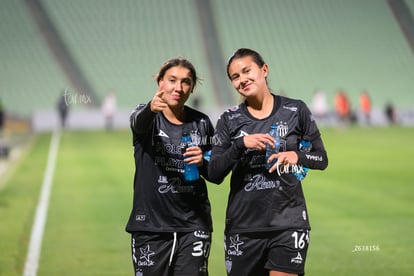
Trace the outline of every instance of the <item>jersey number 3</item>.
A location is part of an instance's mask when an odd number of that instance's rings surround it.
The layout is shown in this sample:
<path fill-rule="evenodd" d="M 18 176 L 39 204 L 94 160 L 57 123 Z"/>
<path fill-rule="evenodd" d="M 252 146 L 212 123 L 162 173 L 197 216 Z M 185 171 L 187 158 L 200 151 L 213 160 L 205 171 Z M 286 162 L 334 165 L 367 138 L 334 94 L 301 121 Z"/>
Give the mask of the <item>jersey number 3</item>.
<path fill-rule="evenodd" d="M 198 257 L 203 256 L 207 258 L 209 256 L 210 248 L 210 242 L 197 241 L 193 243 L 193 249 L 192 256 Z"/>

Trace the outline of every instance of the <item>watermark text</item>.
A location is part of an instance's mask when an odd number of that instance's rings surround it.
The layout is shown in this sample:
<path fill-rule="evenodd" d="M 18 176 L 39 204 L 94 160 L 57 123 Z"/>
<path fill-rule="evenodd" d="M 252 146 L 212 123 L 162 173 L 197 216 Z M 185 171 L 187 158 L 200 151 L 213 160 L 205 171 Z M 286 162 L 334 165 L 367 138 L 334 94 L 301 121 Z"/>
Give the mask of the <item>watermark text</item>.
<path fill-rule="evenodd" d="M 378 245 L 354 245 L 352 252 L 354 253 L 363 252 L 376 252 L 380 251 L 380 246 Z"/>
<path fill-rule="evenodd" d="M 64 95 L 64 99 L 67 106 L 72 105 L 83 104 L 88 105 L 86 104 L 91 104 L 92 102 L 91 96 L 85 93 L 73 93 L 66 88 L 63 97 Z"/>

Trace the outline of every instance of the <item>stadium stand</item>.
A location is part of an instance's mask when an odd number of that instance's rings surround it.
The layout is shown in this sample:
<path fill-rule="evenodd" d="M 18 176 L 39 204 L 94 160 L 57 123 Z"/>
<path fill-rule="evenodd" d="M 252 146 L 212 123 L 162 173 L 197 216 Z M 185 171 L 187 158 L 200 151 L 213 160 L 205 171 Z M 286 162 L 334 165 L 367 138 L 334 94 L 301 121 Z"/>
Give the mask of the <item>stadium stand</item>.
<path fill-rule="evenodd" d="M 256 2 L 245 0 L 232 0 L 226 1 L 214 0 L 215 19 L 220 27 L 220 37 L 224 51 L 229 55 L 238 47 L 250 47 L 258 50 L 270 65 L 270 86 L 275 90 L 291 96 L 303 99 L 309 103 L 315 89 L 323 89 L 327 94 L 332 106 L 334 95 L 339 89 L 343 89 L 348 93 L 355 108 L 357 108 L 359 94 L 365 89 L 372 94 L 374 106 L 381 108 L 388 99 L 392 99 L 394 103 L 401 107 L 411 107 L 414 102 L 414 68 L 413 55 L 386 1 L 369 0 L 363 1 L 354 0 L 346 1 L 312 0 L 284 1 L 265 0 Z"/>
<path fill-rule="evenodd" d="M 201 84 L 197 92 L 206 106 L 213 106 L 214 97 L 209 96 L 211 90 L 210 79 L 203 53 L 202 38 L 199 31 L 192 1 L 124 1 L 120 2 L 108 1 L 44 1 L 48 11 L 69 48 L 100 96 L 104 97 L 108 90 L 114 90 L 117 95 L 119 105 L 132 109 L 136 103 L 142 103 L 151 99 L 156 87 L 152 77 L 159 70 L 162 62 L 171 57 L 180 56 L 189 58 L 200 72 L 200 76 L 207 81 Z"/>
<path fill-rule="evenodd" d="M 151 99 L 156 87 L 154 75 L 166 59 L 177 56 L 189 58 L 195 65 L 202 81 L 195 92 L 199 98 L 205 109 L 216 106 L 215 98 L 211 92 L 210 77 L 203 51 L 203 40 L 198 28 L 194 1 L 167 2 L 159 1 L 124 1 L 120 2 L 108 1 L 42 1 L 49 16 L 75 60 L 101 98 L 110 90 L 116 91 L 118 106 L 131 110 L 135 104 L 145 102 Z M 48 88 L 31 85 L 25 81 L 21 82 L 19 87 L 14 85 L 17 81 L 13 79 L 9 86 L 3 82 L 3 91 L 10 91 L 3 99 L 8 109 L 21 114 L 30 115 L 37 109 L 53 112 L 56 98 L 66 88 L 71 95 L 86 93 L 85 91 L 74 91 L 49 52 L 26 7 L 20 2 L 8 1 L 2 4 L 4 14 L 7 9 L 13 12 L 4 21 L 9 21 L 8 28 L 4 25 L 2 32 L 8 32 L 10 44 L 9 51 L 1 51 L 2 60 L 8 60 L 17 68 L 23 67 L 11 59 L 19 54 L 12 52 L 24 47 L 26 51 L 32 51 L 34 56 L 41 56 L 34 61 L 29 53 L 25 58 L 19 58 L 23 63 L 27 58 L 32 65 L 27 74 L 16 69 L 10 72 L 11 77 L 24 79 L 28 76 L 36 75 L 35 79 L 54 84 Z M 21 102 L 22 93 L 36 99 Z M 31 32 L 32 42 L 26 37 L 25 32 Z M 17 42 L 20 37 L 27 39 L 25 43 Z M 75 103 L 72 108 L 80 108 Z M 18 20 L 20 28 L 15 27 Z M 18 92 L 10 92 L 12 88 Z"/>
<path fill-rule="evenodd" d="M 16 1 L 9 0 L 0 2 L 0 32 L 2 40 L 0 46 L 0 58 L 2 66 L 0 66 L 0 97 L 7 112 L 17 115 L 31 115 L 34 109 L 48 109 L 54 107 L 55 101 L 59 92 L 66 82 L 63 75 L 59 71 L 58 66 L 52 58 L 48 50 L 43 42 L 24 5 L 23 1 Z"/>
<path fill-rule="evenodd" d="M 414 68 L 413 55 L 386 0 L 344 1 L 316 0 L 279 1 L 267 0 L 256 1 L 238 0 L 209 0 L 211 7 L 211 21 L 215 23 L 217 34 L 204 33 L 199 18 L 200 0 L 155 1 L 133 0 L 113 1 L 109 0 L 65 1 L 42 0 L 42 4 L 48 16 L 77 65 L 100 99 L 110 91 L 116 92 L 119 109 L 124 113 L 118 120 L 122 121 L 135 104 L 148 101 L 152 96 L 156 87 L 153 77 L 165 59 L 179 55 L 191 59 L 204 80 L 195 93 L 201 98 L 201 110 L 211 113 L 222 109 L 231 102 L 222 102 L 220 94 L 229 94 L 235 105 L 238 100 L 237 93 L 227 86 L 217 91 L 212 84 L 215 77 L 211 70 L 225 66 L 227 57 L 236 49 L 242 47 L 251 47 L 262 53 L 271 68 L 270 85 L 276 92 L 302 99 L 309 103 L 315 89 L 326 91 L 331 110 L 335 93 L 341 88 L 349 94 L 353 107 L 357 108 L 359 93 L 365 89 L 372 96 L 374 109 L 381 110 L 387 101 L 391 100 L 398 109 L 412 109 L 414 102 Z M 57 97 L 66 88 L 71 94 L 82 94 L 88 91 L 76 91 L 50 51 L 35 23 L 25 1 L 4 0 L 0 4 L 0 31 L 2 38 L 0 57 L 2 64 L 0 71 L 0 96 L 8 112 L 36 118 L 36 112 L 43 112 L 40 121 L 53 115 Z M 214 68 L 205 50 L 211 39 L 217 39 L 224 60 Z M 75 102 L 71 108 L 84 111 L 81 102 Z M 97 120 L 100 112 L 96 110 L 91 116 Z M 407 5 L 413 11 L 413 1 L 406 1 Z M 79 112 L 78 118 L 88 115 Z"/>

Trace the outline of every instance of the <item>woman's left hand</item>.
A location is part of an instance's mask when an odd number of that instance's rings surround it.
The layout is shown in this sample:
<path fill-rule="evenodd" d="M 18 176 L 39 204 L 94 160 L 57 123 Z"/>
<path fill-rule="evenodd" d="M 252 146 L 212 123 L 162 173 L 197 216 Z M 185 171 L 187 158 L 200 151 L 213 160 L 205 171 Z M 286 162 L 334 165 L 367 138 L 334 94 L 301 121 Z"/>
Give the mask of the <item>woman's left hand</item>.
<path fill-rule="evenodd" d="M 268 161 L 270 162 L 276 159 L 277 159 L 277 162 L 271 167 L 269 171 L 270 173 L 274 171 L 275 171 L 277 166 L 285 166 L 296 165 L 298 161 L 298 156 L 296 152 L 294 151 L 287 151 L 285 152 L 280 152 L 276 154 L 271 155 Z"/>

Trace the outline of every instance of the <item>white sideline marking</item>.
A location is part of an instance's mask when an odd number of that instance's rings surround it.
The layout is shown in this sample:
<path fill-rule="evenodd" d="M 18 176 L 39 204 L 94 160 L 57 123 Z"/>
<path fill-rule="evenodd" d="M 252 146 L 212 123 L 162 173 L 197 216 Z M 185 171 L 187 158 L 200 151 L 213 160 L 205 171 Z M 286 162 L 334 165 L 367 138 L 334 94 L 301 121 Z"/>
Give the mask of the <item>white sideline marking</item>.
<path fill-rule="evenodd" d="M 37 207 L 31 234 L 30 241 L 25 264 L 25 268 L 23 274 L 25 276 L 36 276 L 37 272 L 41 249 L 43 235 L 46 222 L 49 201 L 56 161 L 59 146 L 60 136 L 60 130 L 55 130 L 53 133 L 49 149 L 47 165 L 43 179 L 42 188 Z"/>

